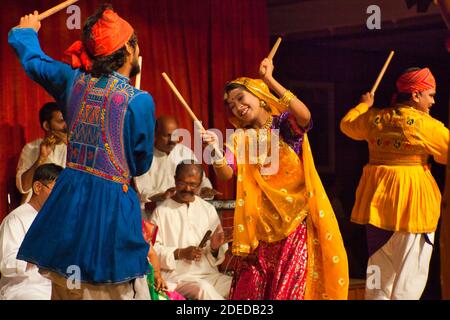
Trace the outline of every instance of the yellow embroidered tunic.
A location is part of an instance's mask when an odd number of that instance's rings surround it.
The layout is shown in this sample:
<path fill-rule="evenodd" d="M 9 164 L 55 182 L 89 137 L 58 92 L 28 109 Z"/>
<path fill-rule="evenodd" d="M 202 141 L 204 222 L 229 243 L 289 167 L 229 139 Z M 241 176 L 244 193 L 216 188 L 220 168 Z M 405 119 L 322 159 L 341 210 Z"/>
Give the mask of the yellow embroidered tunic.
<path fill-rule="evenodd" d="M 364 168 L 356 193 L 356 198 L 351 220 L 356 223 L 363 224 L 370 224 L 385 230 L 410 232 L 414 233 L 435 232 L 440 214 L 441 194 L 427 164 L 427 159 L 431 154 L 438 163 L 446 164 L 449 140 L 449 130 L 439 121 L 427 114 L 408 106 L 398 106 L 385 109 L 369 108 L 367 104 L 362 103 L 349 111 L 341 121 L 340 127 L 343 133 L 355 140 L 366 140 L 369 148 L 369 162 Z"/>

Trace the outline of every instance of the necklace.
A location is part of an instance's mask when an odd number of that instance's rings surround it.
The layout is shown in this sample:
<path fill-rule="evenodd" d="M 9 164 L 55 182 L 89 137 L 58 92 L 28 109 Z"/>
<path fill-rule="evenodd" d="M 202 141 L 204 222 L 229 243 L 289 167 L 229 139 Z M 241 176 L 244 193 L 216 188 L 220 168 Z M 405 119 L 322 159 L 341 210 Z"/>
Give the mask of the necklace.
<path fill-rule="evenodd" d="M 262 127 L 262 129 L 270 129 L 272 125 L 273 121 L 273 118 L 270 114 L 269 117 Z"/>

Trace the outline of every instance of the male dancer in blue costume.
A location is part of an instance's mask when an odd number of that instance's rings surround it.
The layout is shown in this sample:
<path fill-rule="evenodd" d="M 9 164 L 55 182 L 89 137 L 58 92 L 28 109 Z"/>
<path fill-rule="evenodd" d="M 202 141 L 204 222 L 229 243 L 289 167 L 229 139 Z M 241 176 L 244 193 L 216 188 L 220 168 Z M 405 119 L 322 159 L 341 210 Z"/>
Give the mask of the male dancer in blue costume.
<path fill-rule="evenodd" d="M 154 108 L 153 99 L 148 93 L 137 89 L 129 84 L 129 78 L 139 73 L 137 38 L 131 25 L 116 14 L 109 5 L 105 5 L 84 24 L 82 41 L 76 42 L 65 52 L 71 56 L 72 66 L 52 59 L 41 50 L 37 35 L 40 25 L 37 11 L 21 18 L 19 25 L 9 32 L 8 42 L 15 50 L 27 74 L 53 96 L 61 107 L 69 129 L 67 167 L 60 176 L 51 195 L 27 234 L 19 251 L 17 258 L 38 266 L 43 274 L 52 279 L 52 299 L 136 299 L 135 282 L 147 272 L 147 255 L 149 248 L 142 235 L 140 207 L 138 197 L 130 185 L 130 179 L 148 171 L 153 156 Z M 79 275 L 80 285 L 71 280 Z"/>

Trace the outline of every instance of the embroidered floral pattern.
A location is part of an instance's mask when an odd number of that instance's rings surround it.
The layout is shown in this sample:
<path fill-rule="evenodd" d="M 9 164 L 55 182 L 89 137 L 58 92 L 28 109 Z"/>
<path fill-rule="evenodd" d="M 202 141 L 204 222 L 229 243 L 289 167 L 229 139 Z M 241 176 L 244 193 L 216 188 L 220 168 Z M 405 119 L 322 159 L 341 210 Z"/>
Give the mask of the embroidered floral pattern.
<path fill-rule="evenodd" d="M 99 176 L 105 179 L 122 183 L 129 183 L 130 177 L 129 170 L 124 152 L 122 136 L 124 121 L 129 101 L 134 94 L 134 89 L 123 80 L 117 77 L 99 78 L 84 75 L 80 77 L 75 85 L 75 89 L 71 96 L 69 112 L 76 116 L 70 125 L 68 153 L 68 166 L 77 170 L 85 171 Z"/>

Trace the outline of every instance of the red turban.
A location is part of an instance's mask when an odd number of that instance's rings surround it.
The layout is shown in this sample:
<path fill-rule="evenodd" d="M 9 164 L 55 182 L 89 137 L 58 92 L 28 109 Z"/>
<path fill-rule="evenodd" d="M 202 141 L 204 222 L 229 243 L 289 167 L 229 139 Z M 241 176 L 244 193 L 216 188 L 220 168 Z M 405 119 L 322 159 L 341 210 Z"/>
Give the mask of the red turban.
<path fill-rule="evenodd" d="M 77 68 L 83 66 L 85 70 L 90 71 L 92 66 L 92 62 L 87 53 L 86 48 L 91 55 L 95 57 L 102 57 L 110 55 L 120 49 L 128 42 L 134 31 L 130 24 L 126 21 L 118 16 L 119 15 L 109 8 L 103 12 L 102 16 L 93 26 L 91 30 L 91 39 L 84 44 L 79 40 L 73 43 L 64 53 L 71 56 L 71 63 L 72 67 Z"/>
<path fill-rule="evenodd" d="M 436 82 L 429 68 L 424 68 L 422 69 L 408 72 L 403 74 L 396 82 L 397 90 L 400 93 L 411 93 L 416 91 L 418 92 L 422 92 L 436 87 Z"/>

